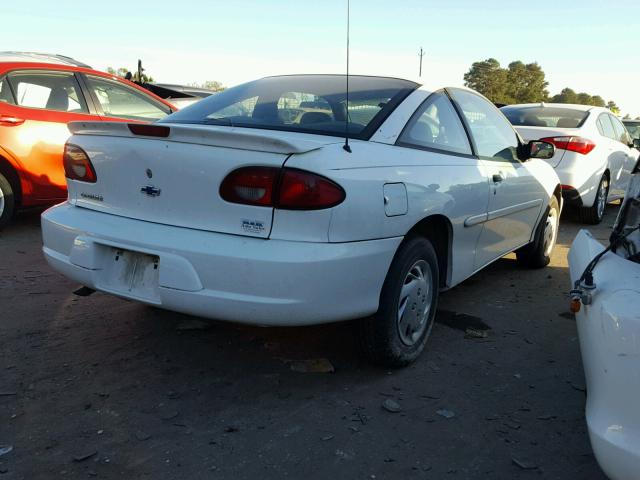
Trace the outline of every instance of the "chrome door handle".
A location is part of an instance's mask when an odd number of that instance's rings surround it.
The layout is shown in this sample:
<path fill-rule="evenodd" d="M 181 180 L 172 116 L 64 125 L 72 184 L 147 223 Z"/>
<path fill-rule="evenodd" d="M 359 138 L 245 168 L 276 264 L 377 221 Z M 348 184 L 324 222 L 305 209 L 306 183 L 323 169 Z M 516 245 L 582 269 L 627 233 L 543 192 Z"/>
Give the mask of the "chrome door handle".
<path fill-rule="evenodd" d="M 493 183 L 501 183 L 504 179 L 502 175 L 500 174 L 493 174 L 492 179 Z"/>

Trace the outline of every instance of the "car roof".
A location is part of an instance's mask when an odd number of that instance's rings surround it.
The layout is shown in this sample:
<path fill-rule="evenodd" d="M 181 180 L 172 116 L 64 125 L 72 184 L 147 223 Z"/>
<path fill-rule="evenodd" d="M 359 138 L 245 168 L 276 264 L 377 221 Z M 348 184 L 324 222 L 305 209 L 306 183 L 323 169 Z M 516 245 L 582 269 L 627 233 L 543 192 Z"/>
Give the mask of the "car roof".
<path fill-rule="evenodd" d="M 518 104 L 507 105 L 501 108 L 547 108 L 545 107 L 554 108 L 561 108 L 584 111 L 588 111 L 596 109 L 599 110 L 608 110 L 604 107 L 600 107 L 591 105 L 576 104 L 562 103 L 553 103 L 542 102 L 538 103 L 534 103 Z"/>
<path fill-rule="evenodd" d="M 33 52 L 2 51 L 4 52 L 0 52 L 0 63 L 46 63 L 51 64 L 73 66 L 91 69 L 91 66 L 67 56 L 57 54 L 53 54 Z"/>

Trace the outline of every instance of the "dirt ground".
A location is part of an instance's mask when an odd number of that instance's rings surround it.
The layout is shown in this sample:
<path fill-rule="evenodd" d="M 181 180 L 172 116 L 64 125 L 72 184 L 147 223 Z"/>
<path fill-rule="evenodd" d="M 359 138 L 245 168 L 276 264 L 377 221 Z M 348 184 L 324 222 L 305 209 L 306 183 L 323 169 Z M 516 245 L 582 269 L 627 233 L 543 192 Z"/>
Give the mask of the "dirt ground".
<path fill-rule="evenodd" d="M 570 243 L 581 226 L 565 215 L 551 266 L 535 271 L 520 269 L 510 255 L 440 297 L 440 316 L 425 353 L 413 366 L 392 372 L 369 366 L 356 355 L 352 327 L 347 323 L 308 328 L 268 329 L 199 320 L 97 293 L 87 298 L 71 294 L 78 286 L 52 271 L 42 258 L 38 212 L 24 214 L 0 236 L 0 480 L 65 478 L 154 479 L 351 478 L 355 479 L 420 478 L 437 479 L 604 478 L 592 455 L 584 418 L 584 381 L 574 319 L 567 312 L 569 283 L 566 257 Z M 490 327 L 487 338 L 465 338 L 465 324 L 476 317 Z M 325 358 L 336 368 L 334 373 L 298 372 L 308 364 L 300 361 Z M 593 230 L 598 238 L 606 239 L 618 207 L 610 207 L 604 223 Z M 401 410 L 393 413 L 382 407 L 384 402 Z"/>

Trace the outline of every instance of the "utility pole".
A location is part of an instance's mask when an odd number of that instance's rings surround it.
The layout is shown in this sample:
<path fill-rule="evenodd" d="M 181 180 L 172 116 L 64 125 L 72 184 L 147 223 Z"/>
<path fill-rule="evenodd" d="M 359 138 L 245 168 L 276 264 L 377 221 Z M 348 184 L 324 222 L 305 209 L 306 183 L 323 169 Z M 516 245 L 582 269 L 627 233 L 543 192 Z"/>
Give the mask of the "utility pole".
<path fill-rule="evenodd" d="M 423 57 L 425 54 L 421 46 L 419 56 L 419 77 L 421 77 L 422 73 L 422 65 Z"/>

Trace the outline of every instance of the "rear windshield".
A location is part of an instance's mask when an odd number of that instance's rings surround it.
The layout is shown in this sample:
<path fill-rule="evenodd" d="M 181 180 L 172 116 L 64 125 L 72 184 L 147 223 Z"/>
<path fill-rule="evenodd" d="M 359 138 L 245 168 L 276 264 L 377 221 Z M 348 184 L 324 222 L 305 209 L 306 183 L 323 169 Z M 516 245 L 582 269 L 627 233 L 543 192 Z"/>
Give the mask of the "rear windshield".
<path fill-rule="evenodd" d="M 533 126 L 559 128 L 576 128 L 581 127 L 588 115 L 588 111 L 557 107 L 511 107 L 507 106 L 500 109 L 514 126 Z"/>
<path fill-rule="evenodd" d="M 340 136 L 344 134 L 348 114 L 348 131 L 352 138 L 368 139 L 391 112 L 409 93 L 419 86 L 415 83 L 398 79 L 378 77 L 349 76 L 349 100 L 347 105 L 346 77 L 341 75 L 297 75 L 265 78 L 231 88 L 206 98 L 163 119 L 161 123 L 179 123 L 221 125 L 312 133 L 317 134 Z"/>

